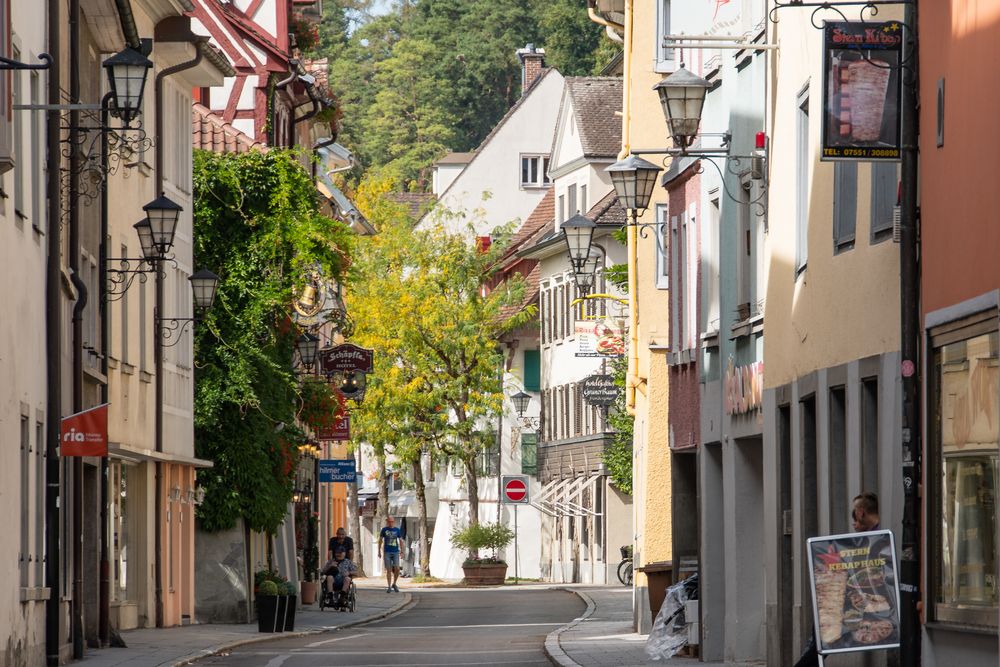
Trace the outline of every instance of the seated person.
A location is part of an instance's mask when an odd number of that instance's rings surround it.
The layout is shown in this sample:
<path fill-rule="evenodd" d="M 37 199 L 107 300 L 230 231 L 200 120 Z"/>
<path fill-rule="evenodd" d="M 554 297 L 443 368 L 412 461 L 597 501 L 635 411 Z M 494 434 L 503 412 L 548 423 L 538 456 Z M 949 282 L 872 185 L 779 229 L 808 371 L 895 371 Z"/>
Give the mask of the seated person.
<path fill-rule="evenodd" d="M 334 550 L 339 547 L 343 547 L 346 553 L 346 558 L 353 561 L 354 549 L 353 538 L 346 536 L 346 530 L 342 527 L 337 529 L 335 536 L 330 538 L 328 546 L 328 560 L 332 559 L 334 555 Z"/>
<path fill-rule="evenodd" d="M 334 558 L 324 565 L 323 572 L 325 576 L 324 589 L 332 594 L 336 590 L 339 594 L 333 606 L 341 606 L 345 604 L 352 580 L 352 575 L 358 571 L 357 567 L 347 556 L 346 551 L 342 546 L 334 549 Z"/>

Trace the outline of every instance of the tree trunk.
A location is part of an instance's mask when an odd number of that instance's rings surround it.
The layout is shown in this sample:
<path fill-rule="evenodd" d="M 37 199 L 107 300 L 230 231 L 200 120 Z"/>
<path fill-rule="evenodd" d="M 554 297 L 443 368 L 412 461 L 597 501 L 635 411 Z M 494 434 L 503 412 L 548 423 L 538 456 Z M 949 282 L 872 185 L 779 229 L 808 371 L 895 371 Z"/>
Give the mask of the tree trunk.
<path fill-rule="evenodd" d="M 348 521 L 355 545 L 355 563 L 359 569 L 359 573 L 363 578 L 365 575 L 365 558 L 364 560 L 365 547 L 361 535 L 361 524 L 360 509 L 358 505 L 358 483 L 348 484 Z M 361 472 L 360 464 L 357 469 L 360 474 Z"/>
<path fill-rule="evenodd" d="M 478 455 L 465 453 L 463 461 L 465 471 L 469 508 L 469 521 L 471 525 L 480 523 L 478 514 L 479 504 L 479 497 L 477 469 L 477 463 Z"/>
<path fill-rule="evenodd" d="M 378 488 L 378 502 L 375 527 L 374 530 L 376 537 L 389 513 L 389 503 L 388 499 L 389 491 L 389 486 L 386 465 L 386 457 L 384 449 L 376 449 L 375 453 L 377 466 Z"/>
<path fill-rule="evenodd" d="M 422 456 L 411 463 L 418 505 L 419 542 L 420 548 L 420 559 L 419 564 L 422 575 L 430 578 L 429 557 L 429 542 L 425 485 L 422 467 Z"/>

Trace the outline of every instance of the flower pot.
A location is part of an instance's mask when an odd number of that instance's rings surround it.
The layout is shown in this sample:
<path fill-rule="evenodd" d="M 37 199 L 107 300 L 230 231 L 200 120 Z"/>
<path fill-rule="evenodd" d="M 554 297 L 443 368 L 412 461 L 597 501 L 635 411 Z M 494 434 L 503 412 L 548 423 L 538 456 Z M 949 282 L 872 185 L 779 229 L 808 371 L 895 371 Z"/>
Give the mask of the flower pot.
<path fill-rule="evenodd" d="M 303 581 L 301 584 L 301 601 L 303 605 L 310 605 L 315 603 L 317 594 L 318 582 L 312 581 Z"/>
<path fill-rule="evenodd" d="M 503 585 L 506 577 L 507 564 L 502 562 L 500 563 L 469 563 L 463 564 L 464 580 L 465 584 L 472 586 Z"/>
<path fill-rule="evenodd" d="M 284 613 L 283 608 L 279 616 L 279 601 L 285 596 L 265 595 L 258 595 L 256 598 L 256 608 L 258 620 L 258 632 L 278 632 L 283 631 L 284 625 Z"/>
<path fill-rule="evenodd" d="M 297 604 L 297 595 L 291 595 L 289 596 L 283 596 L 285 599 L 284 622 L 284 631 L 293 631 Z"/>

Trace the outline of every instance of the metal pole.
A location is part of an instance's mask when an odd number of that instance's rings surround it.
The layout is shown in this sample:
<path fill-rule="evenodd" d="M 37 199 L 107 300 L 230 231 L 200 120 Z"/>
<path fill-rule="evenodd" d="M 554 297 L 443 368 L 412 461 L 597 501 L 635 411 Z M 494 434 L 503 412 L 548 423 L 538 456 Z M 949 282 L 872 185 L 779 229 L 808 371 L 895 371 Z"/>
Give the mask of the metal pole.
<path fill-rule="evenodd" d="M 46 606 L 46 663 L 51 667 L 59 666 L 62 593 L 60 570 L 62 546 L 60 539 L 61 462 L 59 448 L 61 434 L 62 352 L 61 237 L 61 196 L 60 185 L 61 163 L 61 145 L 60 112 L 54 109 L 47 112 L 47 256 L 45 293 L 46 315 L 46 463 L 45 518 L 46 534 L 45 557 L 45 581 L 50 593 Z M 47 28 L 49 50 L 55 54 L 49 69 L 47 87 L 48 104 L 58 105 L 61 101 L 61 81 L 60 70 L 62 1 L 48 0 Z"/>
<path fill-rule="evenodd" d="M 103 177 L 100 196 L 100 227 L 99 304 L 101 320 L 101 364 L 102 374 L 106 379 L 108 372 L 108 359 L 110 352 L 110 322 L 107 299 L 107 264 L 108 250 L 107 245 L 109 208 L 108 198 L 109 110 L 111 95 L 110 91 L 103 98 L 101 108 L 101 165 Z M 100 581 L 99 602 L 99 639 L 102 646 L 108 646 L 110 637 L 110 605 L 109 522 L 109 464 L 108 457 L 102 457 L 100 463 L 100 554 L 99 577 Z M 101 387 L 102 403 L 107 403 L 109 398 L 108 386 L 106 382 Z"/>
<path fill-rule="evenodd" d="M 921 661 L 921 631 L 918 607 L 920 600 L 920 504 L 919 488 L 921 476 L 920 351 L 919 233 L 918 192 L 918 97 L 917 0 L 905 4 L 904 21 L 906 32 L 902 53 L 902 135 L 900 273 L 901 337 L 903 482 L 904 498 L 900 563 L 901 629 L 900 661 L 903 666 L 916 667 Z"/>
<path fill-rule="evenodd" d="M 514 530 L 515 534 L 514 539 L 514 546 L 515 554 L 514 552 L 515 568 L 515 585 L 518 585 L 519 575 L 519 564 L 518 541 L 518 505 L 514 504 Z"/>

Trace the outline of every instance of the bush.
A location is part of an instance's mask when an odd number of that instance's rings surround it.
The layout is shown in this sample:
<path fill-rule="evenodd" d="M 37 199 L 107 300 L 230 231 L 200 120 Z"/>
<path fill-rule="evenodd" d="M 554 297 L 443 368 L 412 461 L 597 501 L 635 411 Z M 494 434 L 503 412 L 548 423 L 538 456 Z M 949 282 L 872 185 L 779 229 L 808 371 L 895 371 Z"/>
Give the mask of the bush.
<path fill-rule="evenodd" d="M 259 595 L 270 595 L 274 596 L 279 595 L 279 586 L 276 582 L 269 580 L 264 580 L 258 588 Z"/>
<path fill-rule="evenodd" d="M 470 554 L 465 563 L 506 563 L 499 556 L 499 551 L 509 545 L 514 540 L 514 531 L 500 523 L 481 523 L 454 530 L 450 539 L 451 543 L 454 547 L 467 550 Z M 490 549 L 493 553 L 492 557 L 481 558 L 477 555 L 480 549 Z"/>

